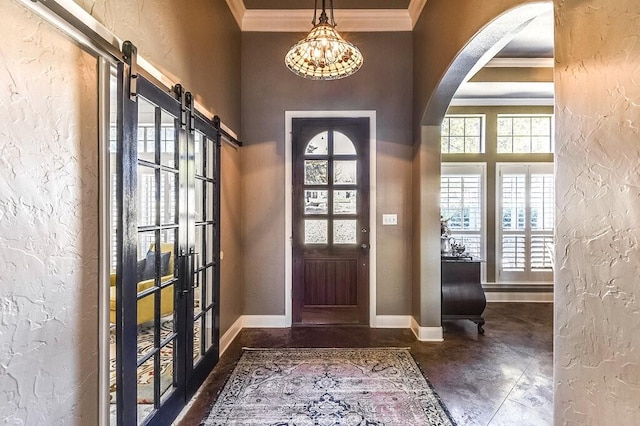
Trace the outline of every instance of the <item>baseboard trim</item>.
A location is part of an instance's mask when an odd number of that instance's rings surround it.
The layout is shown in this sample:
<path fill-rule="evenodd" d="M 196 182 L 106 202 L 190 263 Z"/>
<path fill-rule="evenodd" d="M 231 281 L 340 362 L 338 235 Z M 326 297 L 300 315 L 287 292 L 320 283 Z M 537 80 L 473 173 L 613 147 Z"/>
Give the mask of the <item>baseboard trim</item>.
<path fill-rule="evenodd" d="M 291 324 L 287 324 L 286 317 L 285 315 L 243 315 L 243 324 L 245 328 L 287 328 L 291 326 Z"/>
<path fill-rule="evenodd" d="M 554 292 L 485 292 L 487 302 L 506 302 L 529 303 L 553 303 L 554 299 Z"/>
<path fill-rule="evenodd" d="M 229 346 L 240 332 L 243 327 L 244 320 L 243 316 L 239 316 L 235 322 L 231 326 L 223 335 L 220 339 L 220 357 L 226 351 Z"/>
<path fill-rule="evenodd" d="M 414 317 L 411 317 L 411 329 L 416 337 L 419 341 L 430 342 L 440 342 L 444 341 L 443 330 L 441 326 L 437 327 L 421 327 L 415 319 Z"/>
<path fill-rule="evenodd" d="M 375 318 L 375 324 L 370 325 L 373 328 L 411 328 L 412 321 L 411 323 L 412 317 L 409 315 L 377 315 Z"/>

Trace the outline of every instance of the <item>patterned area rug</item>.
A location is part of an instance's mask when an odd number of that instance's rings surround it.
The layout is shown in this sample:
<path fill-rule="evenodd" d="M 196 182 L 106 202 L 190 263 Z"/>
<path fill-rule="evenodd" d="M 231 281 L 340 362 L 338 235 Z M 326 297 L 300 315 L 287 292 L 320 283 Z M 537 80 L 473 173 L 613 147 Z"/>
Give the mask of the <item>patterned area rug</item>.
<path fill-rule="evenodd" d="M 421 372 L 408 350 L 392 348 L 375 348 L 371 349 L 246 349 L 210 412 L 200 425 L 206 426 L 223 425 L 272 425 L 276 426 L 349 425 L 365 426 L 455 425 L 444 405 Z"/>

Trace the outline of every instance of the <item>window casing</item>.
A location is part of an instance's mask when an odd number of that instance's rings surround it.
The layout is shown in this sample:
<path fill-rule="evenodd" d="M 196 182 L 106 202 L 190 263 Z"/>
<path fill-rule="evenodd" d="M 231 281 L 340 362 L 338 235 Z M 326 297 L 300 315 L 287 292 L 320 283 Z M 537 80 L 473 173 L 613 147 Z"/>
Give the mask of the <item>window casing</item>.
<path fill-rule="evenodd" d="M 441 170 L 441 215 L 444 219 L 448 219 L 448 225 L 456 242 L 464 244 L 468 253 L 475 259 L 485 259 L 486 250 L 485 233 L 486 208 L 485 195 L 485 165 L 469 163 L 462 164 L 448 163 L 443 163 Z"/>
<path fill-rule="evenodd" d="M 498 163 L 497 168 L 497 237 L 496 242 L 497 254 L 497 282 L 549 282 L 553 280 L 551 249 L 554 241 L 554 184 L 553 163 L 540 163 L 534 164 Z"/>
<path fill-rule="evenodd" d="M 441 152 L 445 154 L 466 153 L 483 153 L 485 149 L 485 116 L 481 114 L 473 115 L 447 115 L 443 120 L 441 127 Z"/>

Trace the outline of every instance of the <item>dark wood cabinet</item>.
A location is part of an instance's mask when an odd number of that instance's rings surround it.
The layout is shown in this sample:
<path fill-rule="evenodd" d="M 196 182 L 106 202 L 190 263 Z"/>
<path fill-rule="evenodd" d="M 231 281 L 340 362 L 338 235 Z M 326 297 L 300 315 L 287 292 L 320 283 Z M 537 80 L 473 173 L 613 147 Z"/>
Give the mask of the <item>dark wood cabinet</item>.
<path fill-rule="evenodd" d="M 470 320 L 477 324 L 478 332 L 483 334 L 485 321 L 482 315 L 486 306 L 486 298 L 481 283 L 481 261 L 457 259 L 447 260 L 443 259 L 441 263 L 442 285 L 442 320 L 458 320 L 463 319 Z"/>

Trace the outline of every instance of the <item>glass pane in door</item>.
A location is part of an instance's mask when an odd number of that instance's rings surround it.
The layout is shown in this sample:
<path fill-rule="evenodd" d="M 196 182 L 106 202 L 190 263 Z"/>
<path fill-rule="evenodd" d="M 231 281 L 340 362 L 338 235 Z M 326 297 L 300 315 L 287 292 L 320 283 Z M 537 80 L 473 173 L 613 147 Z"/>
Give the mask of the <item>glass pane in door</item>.
<path fill-rule="evenodd" d="M 177 138 L 175 124 L 175 118 L 170 114 L 162 110 L 160 128 L 160 143 L 159 150 L 161 157 L 161 164 L 170 167 L 175 167 L 176 163 L 177 143 Z"/>
<path fill-rule="evenodd" d="M 176 345 L 175 313 L 174 309 L 177 265 L 176 259 L 178 231 L 178 173 L 176 157 L 177 150 L 176 117 L 139 96 L 138 136 L 144 136 L 144 143 L 138 142 L 137 193 L 138 223 L 137 305 L 137 339 L 138 343 L 137 364 L 137 392 L 138 422 L 143 422 L 175 388 L 176 357 L 174 352 Z"/>

